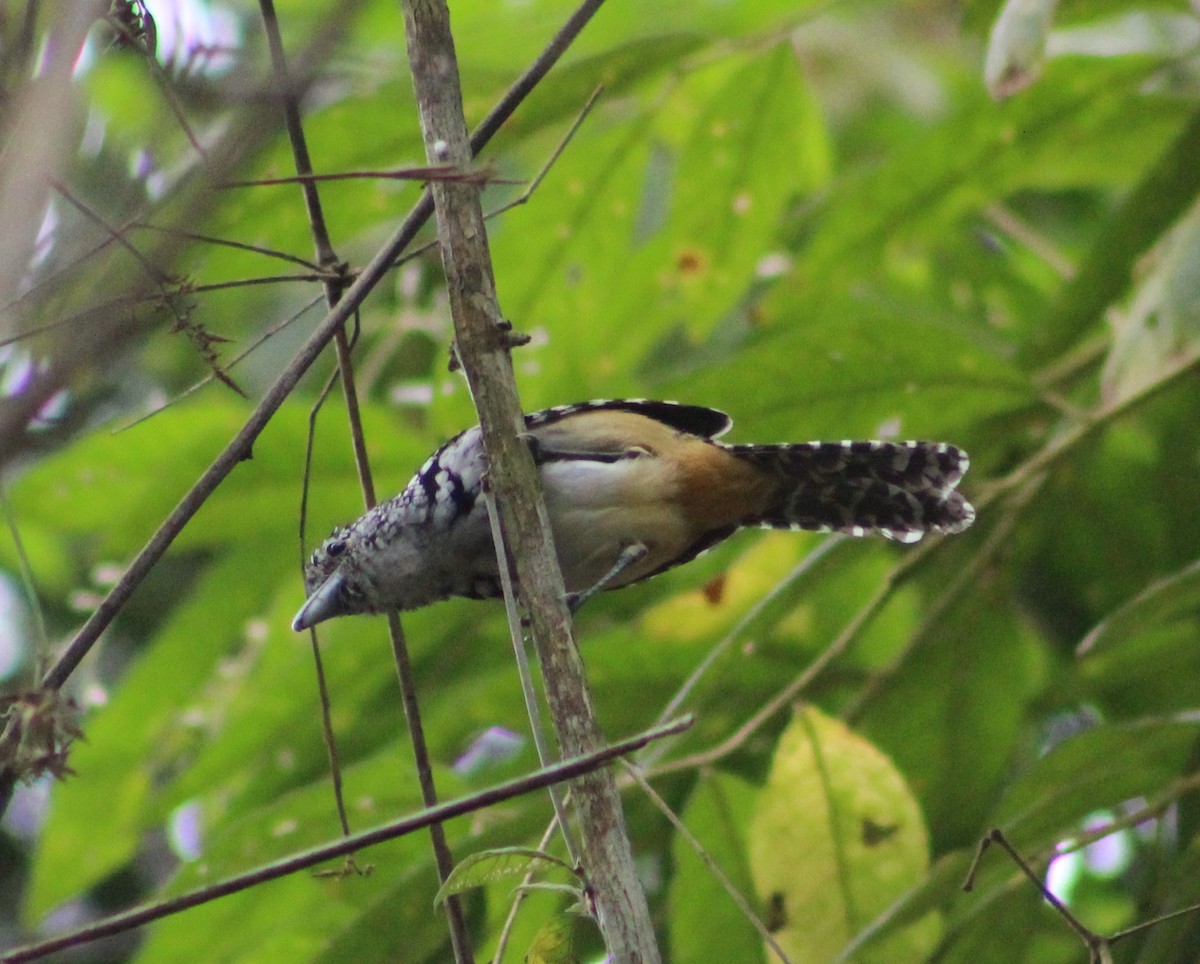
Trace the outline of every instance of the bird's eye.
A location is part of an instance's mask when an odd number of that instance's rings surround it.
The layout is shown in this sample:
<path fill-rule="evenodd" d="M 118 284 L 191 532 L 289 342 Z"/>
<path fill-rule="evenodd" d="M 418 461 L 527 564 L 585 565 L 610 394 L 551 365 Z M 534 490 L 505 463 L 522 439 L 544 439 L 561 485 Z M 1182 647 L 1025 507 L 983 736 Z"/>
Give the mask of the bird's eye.
<path fill-rule="evenodd" d="M 326 546 L 326 552 L 329 557 L 335 557 L 339 556 L 345 551 L 346 543 L 340 540 L 338 541 L 333 541 Z"/>

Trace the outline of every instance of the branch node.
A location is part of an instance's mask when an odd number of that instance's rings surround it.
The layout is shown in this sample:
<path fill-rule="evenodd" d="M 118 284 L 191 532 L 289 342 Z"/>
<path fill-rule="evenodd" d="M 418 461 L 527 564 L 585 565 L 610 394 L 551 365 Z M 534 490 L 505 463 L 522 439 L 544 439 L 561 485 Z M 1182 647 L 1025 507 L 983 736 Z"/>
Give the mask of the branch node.
<path fill-rule="evenodd" d="M 500 340 L 501 344 L 505 349 L 510 350 L 529 344 L 533 337 L 527 333 L 512 330 L 510 323 L 506 323 L 510 326 L 506 329 L 499 329 Z"/>

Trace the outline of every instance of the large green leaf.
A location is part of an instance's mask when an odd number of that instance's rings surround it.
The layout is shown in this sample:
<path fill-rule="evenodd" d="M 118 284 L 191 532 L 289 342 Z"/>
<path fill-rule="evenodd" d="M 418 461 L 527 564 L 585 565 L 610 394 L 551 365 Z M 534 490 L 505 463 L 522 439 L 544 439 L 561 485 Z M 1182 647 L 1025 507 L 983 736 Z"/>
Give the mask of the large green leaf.
<path fill-rule="evenodd" d="M 627 379 L 641 355 L 671 327 L 706 333 L 755 280 L 758 262 L 775 247 L 775 231 L 788 200 L 822 185 L 829 169 L 828 147 L 821 119 L 786 47 L 775 47 L 764 52 L 726 58 L 690 73 L 665 90 L 601 110 L 580 133 L 539 190 L 536 203 L 507 216 L 495 236 L 494 253 L 503 307 L 521 328 L 545 328 L 549 342 L 526 356 L 552 365 L 538 384 L 555 402 L 589 393 L 587 383 Z"/>
<path fill-rule="evenodd" d="M 761 919 L 764 911 L 753 897 L 753 887 L 747 862 L 747 831 L 752 817 L 757 788 L 729 775 L 713 773 L 698 781 L 681 816 L 703 850 L 700 855 L 681 835 L 675 835 L 673 845 L 675 871 L 668 897 L 670 904 L 670 959 L 681 962 L 732 960 L 755 962 L 764 960 L 757 930 L 706 864 L 711 860 Z"/>

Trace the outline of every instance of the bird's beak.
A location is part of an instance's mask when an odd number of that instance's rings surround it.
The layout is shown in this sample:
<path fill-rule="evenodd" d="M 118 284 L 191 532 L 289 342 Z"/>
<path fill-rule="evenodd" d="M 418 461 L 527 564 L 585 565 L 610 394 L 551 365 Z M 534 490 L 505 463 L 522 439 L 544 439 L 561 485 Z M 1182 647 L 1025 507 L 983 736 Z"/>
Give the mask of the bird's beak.
<path fill-rule="evenodd" d="M 335 571 L 310 595 L 293 620 L 292 627 L 295 631 L 302 631 L 341 614 L 340 593 L 344 579 L 340 572 Z"/>

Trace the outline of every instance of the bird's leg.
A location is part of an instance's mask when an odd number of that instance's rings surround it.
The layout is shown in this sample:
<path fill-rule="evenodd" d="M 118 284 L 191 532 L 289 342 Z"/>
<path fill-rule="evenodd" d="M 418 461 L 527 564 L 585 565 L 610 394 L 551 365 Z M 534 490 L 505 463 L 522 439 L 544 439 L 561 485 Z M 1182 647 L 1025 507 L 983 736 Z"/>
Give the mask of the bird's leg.
<path fill-rule="evenodd" d="M 623 547 L 613 567 L 593 585 L 587 589 L 576 593 L 568 593 L 567 598 L 568 607 L 572 613 L 576 612 L 593 596 L 599 592 L 609 588 L 619 575 L 631 566 L 642 560 L 648 553 L 648 548 L 641 542 Z"/>

